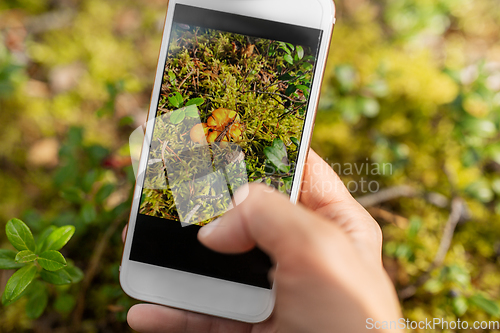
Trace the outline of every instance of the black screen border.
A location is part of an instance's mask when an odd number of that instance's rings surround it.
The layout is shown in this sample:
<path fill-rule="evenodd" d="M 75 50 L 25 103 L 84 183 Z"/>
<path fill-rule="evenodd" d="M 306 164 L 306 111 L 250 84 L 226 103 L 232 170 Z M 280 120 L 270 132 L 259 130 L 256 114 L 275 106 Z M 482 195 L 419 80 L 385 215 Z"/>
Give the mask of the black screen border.
<path fill-rule="evenodd" d="M 254 37 L 290 43 L 295 45 L 299 45 L 311 47 L 313 53 L 317 53 L 322 34 L 322 30 L 279 22 L 245 16 L 212 10 L 180 4 L 176 4 L 173 21 L 177 23 L 191 25 Z"/>

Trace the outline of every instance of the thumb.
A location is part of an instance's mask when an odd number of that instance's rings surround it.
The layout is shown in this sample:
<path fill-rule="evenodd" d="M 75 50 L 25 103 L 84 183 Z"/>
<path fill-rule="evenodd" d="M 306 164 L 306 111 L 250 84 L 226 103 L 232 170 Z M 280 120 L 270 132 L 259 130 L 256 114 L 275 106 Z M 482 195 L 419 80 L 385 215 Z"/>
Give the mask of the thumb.
<path fill-rule="evenodd" d="M 329 165 L 318 155 L 311 149 L 309 153 L 307 162 L 305 165 L 300 201 L 304 206 L 332 221 L 349 235 L 357 248 L 368 258 L 381 262 L 382 233 L 379 225 L 372 217 L 353 197 L 342 181 L 330 165 Z"/>
<path fill-rule="evenodd" d="M 248 196 L 241 201 L 242 192 L 237 192 L 235 196 L 236 202 L 242 203 L 225 214 L 219 219 L 201 228 L 197 238 L 206 246 L 213 250 L 224 253 L 239 253 L 248 251 L 256 245 L 270 256 L 275 262 L 282 259 L 284 254 L 290 254 L 305 246 L 313 246 L 318 233 L 315 229 L 327 227 L 333 227 L 324 218 L 298 205 L 293 205 L 288 198 L 267 186 L 253 184 L 248 186 Z"/>

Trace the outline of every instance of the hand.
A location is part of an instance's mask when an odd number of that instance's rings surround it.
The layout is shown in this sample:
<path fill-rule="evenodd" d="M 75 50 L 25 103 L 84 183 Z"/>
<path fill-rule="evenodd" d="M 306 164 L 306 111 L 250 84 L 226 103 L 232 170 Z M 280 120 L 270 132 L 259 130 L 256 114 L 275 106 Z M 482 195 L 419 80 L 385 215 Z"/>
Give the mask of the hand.
<path fill-rule="evenodd" d="M 287 197 L 275 192 L 263 185 L 251 185 L 248 197 L 238 206 L 224 215 L 217 223 L 226 227 L 218 228 L 212 224 L 200 230 L 198 237 L 202 243 L 213 250 L 225 253 L 238 253 L 247 251 L 257 245 L 271 257 L 279 266 L 273 273 L 276 291 L 276 304 L 274 313 L 267 321 L 253 325 L 156 305 L 142 304 L 132 307 L 128 314 L 129 326 L 142 333 L 155 332 L 236 332 L 315 332 L 366 332 L 366 320 L 371 317 L 375 321 L 397 321 L 401 316 L 394 288 L 382 266 L 381 257 L 382 234 L 379 226 L 367 212 L 357 203 L 331 168 L 315 153 L 311 150 L 305 169 L 300 205 L 292 205 Z"/>

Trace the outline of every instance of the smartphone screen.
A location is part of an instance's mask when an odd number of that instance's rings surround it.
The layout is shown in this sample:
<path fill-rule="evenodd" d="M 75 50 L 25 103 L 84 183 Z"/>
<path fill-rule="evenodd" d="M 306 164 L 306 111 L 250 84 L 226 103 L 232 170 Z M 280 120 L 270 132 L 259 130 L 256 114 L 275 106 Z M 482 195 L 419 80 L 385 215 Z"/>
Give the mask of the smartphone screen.
<path fill-rule="evenodd" d="M 175 10 L 155 119 L 142 191 L 129 260 L 269 289 L 268 272 L 272 265 L 267 255 L 257 248 L 247 253 L 236 255 L 219 254 L 204 247 L 197 239 L 198 230 L 234 206 L 233 195 L 242 186 L 251 182 L 262 182 L 290 196 L 310 94 L 322 31 L 314 29 L 177 4 Z"/>

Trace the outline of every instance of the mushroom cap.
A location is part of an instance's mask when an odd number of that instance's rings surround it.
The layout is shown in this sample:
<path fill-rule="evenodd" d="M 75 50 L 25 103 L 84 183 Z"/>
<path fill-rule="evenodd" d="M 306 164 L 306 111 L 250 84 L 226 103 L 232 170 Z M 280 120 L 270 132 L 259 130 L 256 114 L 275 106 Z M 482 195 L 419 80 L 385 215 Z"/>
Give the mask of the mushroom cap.
<path fill-rule="evenodd" d="M 239 118 L 237 112 L 229 109 L 224 108 L 220 108 L 215 110 L 214 110 L 210 117 L 209 117 L 207 121 L 207 125 L 221 131 L 231 122 L 234 120 L 238 120 L 237 117 Z"/>
<path fill-rule="evenodd" d="M 206 144 L 207 143 L 207 139 L 206 139 L 208 132 L 207 124 L 203 123 L 201 123 L 194 126 L 193 127 L 190 132 L 190 137 L 192 141 L 198 143 L 202 144 Z"/>

